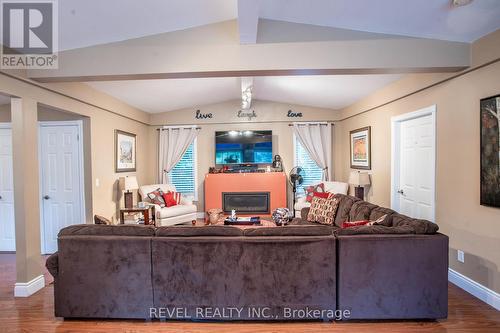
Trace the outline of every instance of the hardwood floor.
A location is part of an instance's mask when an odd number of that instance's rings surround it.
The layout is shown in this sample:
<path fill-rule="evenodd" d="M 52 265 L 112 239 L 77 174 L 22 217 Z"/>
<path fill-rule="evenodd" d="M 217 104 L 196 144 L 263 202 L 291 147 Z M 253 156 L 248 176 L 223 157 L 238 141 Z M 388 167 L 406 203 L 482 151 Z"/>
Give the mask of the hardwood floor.
<path fill-rule="evenodd" d="M 452 284 L 449 285 L 449 319 L 439 321 L 403 321 L 322 323 L 312 322 L 278 323 L 228 323 L 137 321 L 117 320 L 64 320 L 53 316 L 53 290 L 51 274 L 45 273 L 47 286 L 29 298 L 13 298 L 13 288 L 15 281 L 15 254 L 0 254 L 0 332 L 150 332 L 226 332 L 230 333 L 241 332 L 373 332 L 381 333 L 386 332 L 461 332 L 500 333 L 500 312 L 475 298 Z"/>

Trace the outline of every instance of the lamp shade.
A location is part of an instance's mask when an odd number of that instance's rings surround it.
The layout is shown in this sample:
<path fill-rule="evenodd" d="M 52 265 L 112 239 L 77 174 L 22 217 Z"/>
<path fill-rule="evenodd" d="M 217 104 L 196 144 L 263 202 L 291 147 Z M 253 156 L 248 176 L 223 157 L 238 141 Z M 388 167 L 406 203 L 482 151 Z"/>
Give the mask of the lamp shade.
<path fill-rule="evenodd" d="M 134 190 L 139 188 L 137 180 L 138 179 L 134 176 L 129 176 L 127 177 L 120 177 L 119 181 L 120 189 L 123 191 L 127 191 Z"/>
<path fill-rule="evenodd" d="M 368 173 L 362 173 L 358 171 L 351 171 L 349 179 L 349 183 L 356 186 L 361 186 L 370 185 L 370 178 Z"/>

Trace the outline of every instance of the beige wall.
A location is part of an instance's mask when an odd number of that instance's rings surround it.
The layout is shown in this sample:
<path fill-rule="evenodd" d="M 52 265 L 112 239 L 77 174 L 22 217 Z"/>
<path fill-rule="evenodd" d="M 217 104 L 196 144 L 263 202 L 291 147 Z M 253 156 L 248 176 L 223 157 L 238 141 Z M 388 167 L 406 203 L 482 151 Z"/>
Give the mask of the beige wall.
<path fill-rule="evenodd" d="M 379 91 L 348 108 L 342 110 L 342 115 L 345 119 L 336 126 L 335 164 L 340 179 L 347 180 L 349 173 L 349 131 L 366 126 L 372 126 L 372 184 L 366 199 L 381 206 L 390 206 L 391 158 L 391 117 L 420 109 L 435 104 L 437 108 L 437 184 L 436 221 L 439 225 L 441 231 L 450 237 L 450 267 L 496 292 L 500 292 L 500 209 L 482 206 L 479 202 L 479 178 L 480 170 L 479 149 L 480 145 L 479 120 L 479 99 L 498 94 L 500 90 L 500 62 L 496 62 L 390 103 L 382 105 L 387 102 L 423 88 L 450 75 L 411 75 Z M 478 42 L 484 48 L 474 47 L 473 59 L 487 61 L 500 57 L 500 34 L 498 32 Z M 465 251 L 465 264 L 457 261 L 457 249 Z"/>
<path fill-rule="evenodd" d="M 257 117 L 250 121 L 238 118 L 236 114 L 240 108 L 240 101 L 234 101 L 168 112 L 152 115 L 151 123 L 157 125 L 178 125 L 195 124 L 200 125 L 201 129 L 197 139 L 197 148 L 198 168 L 197 177 L 198 199 L 197 205 L 199 213 L 204 211 L 204 195 L 203 190 L 204 178 L 209 168 L 214 165 L 214 159 L 215 153 L 214 148 L 216 131 L 238 130 L 273 130 L 273 146 L 274 154 L 280 154 L 283 159 L 284 169 L 288 172 L 293 166 L 293 139 L 292 128 L 287 125 L 294 121 L 332 121 L 338 118 L 339 112 L 335 110 L 325 109 L 256 100 L 252 102 L 251 110 L 255 110 Z M 213 119 L 199 120 L 194 118 L 195 113 L 198 108 L 203 114 L 212 113 Z M 303 118 L 291 118 L 285 117 L 289 109 L 295 112 L 302 112 Z M 151 142 L 157 142 L 157 131 L 155 126 L 151 131 Z"/>
<path fill-rule="evenodd" d="M 85 160 L 91 162 L 91 168 L 85 190 L 90 192 L 93 209 L 93 214 L 98 214 L 115 220 L 118 209 L 122 202 L 117 186 L 117 181 L 119 177 L 127 175 L 137 175 L 139 183 L 152 183 L 154 173 L 154 165 L 150 163 L 151 150 L 150 139 L 149 114 L 129 106 L 107 95 L 94 91 L 85 85 L 71 84 L 67 86 L 59 85 L 44 85 L 43 89 L 38 87 L 39 84 L 14 79 L 0 74 L 0 92 L 14 96 L 23 97 L 28 97 L 37 101 L 39 105 L 46 106 L 50 109 L 63 110 L 70 113 L 64 116 L 52 114 L 41 106 L 39 113 L 40 120 L 53 120 L 88 119 L 90 124 L 90 144 L 86 145 L 91 147 L 90 158 Z M 115 128 L 137 134 L 137 173 L 115 173 L 114 156 Z M 9 112 L 0 107 L 0 121 L 10 119 Z M 96 179 L 100 180 L 100 186 L 96 187 Z M 62 91 L 62 95 L 50 90 Z M 71 97 L 64 95 L 71 93 Z"/>

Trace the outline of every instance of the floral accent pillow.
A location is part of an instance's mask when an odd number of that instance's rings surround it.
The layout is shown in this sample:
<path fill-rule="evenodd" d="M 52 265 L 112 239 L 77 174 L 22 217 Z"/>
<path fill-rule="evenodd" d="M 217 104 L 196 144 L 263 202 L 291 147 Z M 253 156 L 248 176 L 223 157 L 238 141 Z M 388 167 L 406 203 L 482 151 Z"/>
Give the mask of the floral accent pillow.
<path fill-rule="evenodd" d="M 164 208 L 166 205 L 163 196 L 164 192 L 159 188 L 147 194 L 148 197 L 153 204 L 158 205 L 162 208 Z"/>
<path fill-rule="evenodd" d="M 307 221 L 312 222 L 316 222 L 321 224 L 330 225 L 334 225 L 335 216 L 338 208 L 339 202 L 338 198 L 333 197 L 331 198 L 325 198 L 313 197 L 308 215 L 307 216 Z"/>
<path fill-rule="evenodd" d="M 306 196 L 306 201 L 311 203 L 314 196 L 314 193 L 324 193 L 325 191 L 324 187 L 324 183 L 320 183 L 320 184 L 308 186 L 304 188 L 304 189 Z"/>

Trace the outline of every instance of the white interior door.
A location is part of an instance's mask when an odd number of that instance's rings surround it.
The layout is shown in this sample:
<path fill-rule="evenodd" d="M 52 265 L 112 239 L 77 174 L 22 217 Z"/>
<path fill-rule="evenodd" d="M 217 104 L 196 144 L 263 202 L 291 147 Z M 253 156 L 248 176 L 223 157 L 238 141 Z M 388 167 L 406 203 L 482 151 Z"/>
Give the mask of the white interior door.
<path fill-rule="evenodd" d="M 402 214 L 412 217 L 434 221 L 435 207 L 435 132 L 434 113 L 429 113 L 423 110 L 422 115 L 415 117 L 412 113 L 408 119 L 403 118 L 396 122 L 397 131 L 394 139 L 398 141 L 396 145 L 397 148 L 393 158 L 398 159 L 393 164 L 397 169 L 394 174 L 396 178 L 393 182 L 393 208 Z"/>
<path fill-rule="evenodd" d="M 80 129 L 79 125 L 47 125 L 41 124 L 40 129 L 41 193 L 42 199 L 42 254 L 57 252 L 57 235 L 60 229 L 68 225 L 84 223 L 83 206 L 83 184 L 82 179 L 83 175 L 81 149 L 79 138 Z"/>
<path fill-rule="evenodd" d="M 14 208 L 13 173 L 12 146 L 12 134 L 10 128 L 0 128 L 0 251 L 15 251 L 15 229 Z"/>

